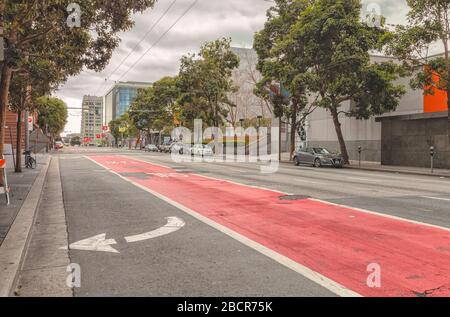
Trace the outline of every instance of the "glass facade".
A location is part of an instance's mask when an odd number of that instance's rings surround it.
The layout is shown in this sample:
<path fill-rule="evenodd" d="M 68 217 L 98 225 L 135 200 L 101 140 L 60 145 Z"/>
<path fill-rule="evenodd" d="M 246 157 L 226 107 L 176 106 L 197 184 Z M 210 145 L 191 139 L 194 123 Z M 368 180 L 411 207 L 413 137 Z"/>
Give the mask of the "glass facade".
<path fill-rule="evenodd" d="M 150 87 L 152 83 L 136 82 L 119 82 L 114 85 L 104 97 L 105 102 L 104 117 L 104 125 L 108 125 L 111 121 L 116 119 L 125 113 L 129 108 L 131 104 L 135 99 L 138 93 L 138 89 L 142 89 Z"/>
<path fill-rule="evenodd" d="M 116 118 L 119 117 L 125 113 L 129 108 L 131 104 L 137 96 L 138 89 L 137 88 L 125 87 L 121 87 L 117 89 L 116 104 Z"/>

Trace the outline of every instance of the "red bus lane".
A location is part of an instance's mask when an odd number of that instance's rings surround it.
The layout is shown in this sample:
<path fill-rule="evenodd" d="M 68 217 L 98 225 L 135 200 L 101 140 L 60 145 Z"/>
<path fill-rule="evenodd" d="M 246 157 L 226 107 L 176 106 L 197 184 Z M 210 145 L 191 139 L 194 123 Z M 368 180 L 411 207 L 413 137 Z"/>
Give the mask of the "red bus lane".
<path fill-rule="evenodd" d="M 188 208 L 322 275 L 364 296 L 450 296 L 450 231 L 442 229 L 365 212 L 310 199 L 292 200 L 281 200 L 282 193 L 191 174 L 179 173 L 175 170 L 125 157 L 111 156 L 91 156 L 92 160 L 132 181 Z M 369 275 L 368 268 L 369 264 L 377 264 L 381 269 L 381 287 L 369 287 L 367 281 Z M 148 178 L 136 176 L 140 173 L 148 174 Z"/>

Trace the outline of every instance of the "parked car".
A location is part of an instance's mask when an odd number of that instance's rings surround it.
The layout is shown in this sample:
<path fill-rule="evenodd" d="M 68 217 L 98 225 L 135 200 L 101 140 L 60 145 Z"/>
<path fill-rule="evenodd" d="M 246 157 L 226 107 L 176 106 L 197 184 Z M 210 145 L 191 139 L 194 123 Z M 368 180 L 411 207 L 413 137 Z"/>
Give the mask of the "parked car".
<path fill-rule="evenodd" d="M 182 155 L 184 153 L 185 149 L 186 146 L 182 143 L 176 142 L 178 143 L 173 143 L 170 148 L 170 152 L 174 154 L 178 154 Z"/>
<path fill-rule="evenodd" d="M 157 146 L 153 144 L 148 144 L 147 146 L 146 144 L 145 151 L 148 152 L 158 152 L 159 150 Z"/>
<path fill-rule="evenodd" d="M 164 143 L 166 144 L 162 144 L 159 148 L 160 152 L 165 153 L 169 153 L 171 149 L 171 144 L 169 143 Z"/>
<path fill-rule="evenodd" d="M 211 156 L 213 155 L 213 151 L 211 147 L 207 145 L 195 144 L 190 150 L 190 154 L 194 156 Z"/>
<path fill-rule="evenodd" d="M 309 148 L 301 149 L 294 154 L 294 159 L 296 166 L 303 164 L 307 164 L 316 167 L 329 166 L 338 168 L 342 168 L 344 164 L 344 160 L 341 155 L 332 153 L 326 149 L 317 147 L 315 148 Z"/>
<path fill-rule="evenodd" d="M 64 147 L 64 146 L 63 142 L 59 141 L 58 141 L 56 142 L 55 143 L 55 149 L 58 150 L 63 149 Z"/>

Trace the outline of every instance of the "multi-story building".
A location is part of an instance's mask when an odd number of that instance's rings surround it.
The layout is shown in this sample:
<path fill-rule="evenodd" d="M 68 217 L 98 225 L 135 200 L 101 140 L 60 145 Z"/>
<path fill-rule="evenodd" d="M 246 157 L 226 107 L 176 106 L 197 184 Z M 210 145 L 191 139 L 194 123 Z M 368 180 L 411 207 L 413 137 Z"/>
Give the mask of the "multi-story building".
<path fill-rule="evenodd" d="M 138 82 L 119 82 L 112 87 L 107 93 L 104 98 L 104 105 L 105 103 L 104 112 L 105 114 L 103 122 L 105 126 L 109 124 L 112 120 L 114 120 L 124 114 L 129 108 L 131 104 L 137 96 L 138 92 L 138 89 L 142 89 L 150 87 L 152 83 Z"/>
<path fill-rule="evenodd" d="M 450 156 L 448 134 L 448 117 L 447 94 L 443 91 L 435 90 L 434 95 L 424 94 L 424 91 L 411 89 L 409 83 L 411 78 L 402 78 L 397 82 L 407 89 L 406 94 L 401 98 L 400 103 L 395 111 L 365 120 L 359 120 L 342 115 L 340 119 L 343 133 L 350 159 L 357 160 L 359 156 L 358 147 L 362 148 L 361 159 L 367 161 L 380 162 L 384 165 L 430 166 L 430 147 L 434 147 L 436 151 L 435 160 L 435 167 L 450 168 Z M 309 116 L 307 126 L 307 140 L 308 146 L 325 147 L 333 151 L 339 152 L 339 144 L 331 115 L 326 109 L 318 109 Z M 372 62 L 379 62 L 393 60 L 392 58 L 377 56 L 372 56 Z M 350 110 L 353 105 L 350 101 L 342 104 L 342 110 Z"/>
<path fill-rule="evenodd" d="M 94 96 L 84 96 L 82 104 L 82 115 L 81 132 L 82 142 L 86 145 L 93 145 L 100 144 L 102 140 L 102 136 L 103 116 L 103 98 Z"/>
<path fill-rule="evenodd" d="M 362 148 L 361 160 L 379 162 L 386 165 L 430 166 L 430 147 L 435 147 L 435 167 L 450 168 L 450 156 L 448 132 L 448 117 L 447 94 L 437 89 L 433 95 L 425 95 L 422 90 L 415 90 L 410 87 L 410 78 L 403 78 L 398 80 L 398 84 L 402 84 L 407 90 L 406 94 L 401 98 L 399 105 L 395 111 L 365 120 L 359 120 L 342 115 L 340 119 L 345 140 L 350 159 L 357 160 L 359 156 L 358 147 Z M 257 56 L 253 50 L 245 49 L 232 49 L 241 58 L 241 65 L 233 74 L 233 81 L 240 89 L 229 97 L 237 106 L 236 120 L 241 118 L 248 119 L 260 114 L 265 117 L 270 116 L 270 110 L 260 99 L 253 95 L 255 84 L 260 78 L 260 74 L 256 70 Z M 333 151 L 339 152 L 340 148 L 331 114 L 324 109 L 316 109 L 308 118 L 306 128 L 306 142 L 302 142 L 299 135 L 296 136 L 296 147 L 302 145 L 325 147 Z M 290 147 L 290 127 L 282 125 L 281 129 L 282 133 L 282 151 L 288 151 Z M 381 56 L 371 56 L 372 62 L 396 61 L 392 58 Z M 342 104 L 342 110 L 348 110 L 355 105 L 349 101 Z"/>
<path fill-rule="evenodd" d="M 232 78 L 234 84 L 238 88 L 236 92 L 230 94 L 229 98 L 236 106 L 236 112 L 230 111 L 230 115 L 234 115 L 235 118 L 230 118 L 234 121 L 238 121 L 241 119 L 253 119 L 261 116 L 264 118 L 271 118 L 271 105 L 267 102 L 254 94 L 255 85 L 263 78 L 256 68 L 258 58 L 255 50 L 252 49 L 232 47 L 232 51 L 240 57 L 240 64 L 238 68 L 233 71 Z"/>

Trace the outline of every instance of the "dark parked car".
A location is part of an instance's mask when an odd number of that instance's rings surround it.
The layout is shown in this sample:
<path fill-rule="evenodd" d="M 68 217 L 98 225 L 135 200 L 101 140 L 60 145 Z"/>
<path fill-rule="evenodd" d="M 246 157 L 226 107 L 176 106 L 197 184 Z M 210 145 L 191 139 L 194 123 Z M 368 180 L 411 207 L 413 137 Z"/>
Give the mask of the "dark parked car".
<path fill-rule="evenodd" d="M 338 154 L 334 154 L 324 148 L 304 148 L 306 149 L 301 149 L 294 155 L 294 160 L 297 166 L 302 164 L 306 164 L 311 165 L 315 167 L 330 166 L 338 168 L 342 168 L 344 164 L 344 160 L 342 156 Z"/>

